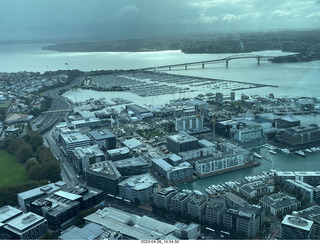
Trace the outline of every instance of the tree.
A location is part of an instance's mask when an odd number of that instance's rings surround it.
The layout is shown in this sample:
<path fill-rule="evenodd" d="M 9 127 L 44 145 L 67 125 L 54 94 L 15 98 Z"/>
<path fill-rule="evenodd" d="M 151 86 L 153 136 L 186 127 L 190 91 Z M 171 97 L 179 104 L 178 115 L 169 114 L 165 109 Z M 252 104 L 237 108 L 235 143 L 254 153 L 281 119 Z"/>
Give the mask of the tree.
<path fill-rule="evenodd" d="M 18 149 L 21 144 L 25 143 L 24 141 L 18 138 L 13 138 L 10 142 L 7 148 L 7 151 L 11 154 L 15 154 L 16 150 Z"/>
<path fill-rule="evenodd" d="M 51 182 L 55 182 L 61 180 L 60 173 L 61 175 L 61 169 L 59 164 L 55 161 L 51 161 L 53 160 L 49 161 L 48 161 L 42 164 L 43 168 L 43 173 L 46 179 L 50 181 Z"/>
<path fill-rule="evenodd" d="M 18 162 L 23 163 L 27 161 L 27 159 L 28 159 L 33 156 L 33 150 L 30 144 L 23 142 L 25 143 L 21 143 L 16 150 L 15 155 Z"/>
<path fill-rule="evenodd" d="M 26 171 L 28 174 L 29 169 L 35 165 L 38 164 L 33 158 L 32 160 L 28 160 L 25 165 Z"/>
<path fill-rule="evenodd" d="M 30 138 L 29 142 L 32 147 L 35 152 L 39 146 L 43 145 L 43 138 L 40 133 L 33 131 L 30 134 Z"/>
<path fill-rule="evenodd" d="M 32 166 L 27 173 L 27 175 L 28 179 L 37 181 L 41 180 L 45 180 L 46 178 L 46 177 L 44 173 L 43 166 L 39 164 L 35 164 L 37 165 Z"/>

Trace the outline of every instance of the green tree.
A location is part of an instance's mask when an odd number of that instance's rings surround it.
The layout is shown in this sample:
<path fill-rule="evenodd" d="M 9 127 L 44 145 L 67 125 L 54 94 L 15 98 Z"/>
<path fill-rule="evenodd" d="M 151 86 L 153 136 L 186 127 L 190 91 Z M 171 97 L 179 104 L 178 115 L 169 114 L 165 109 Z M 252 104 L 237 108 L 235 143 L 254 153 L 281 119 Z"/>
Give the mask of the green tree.
<path fill-rule="evenodd" d="M 61 180 L 60 173 L 61 175 L 61 169 L 59 164 L 55 161 L 51 161 L 53 160 L 49 161 L 48 161 L 42 164 L 43 168 L 43 173 L 45 176 L 45 178 L 51 182 L 55 182 Z"/>
<path fill-rule="evenodd" d="M 27 161 L 27 159 L 28 159 L 33 156 L 33 150 L 30 144 L 26 143 L 21 143 L 16 150 L 15 155 L 18 162 L 23 163 Z"/>
<path fill-rule="evenodd" d="M 13 138 L 10 142 L 7 148 L 7 151 L 12 154 L 15 154 L 17 150 L 21 144 L 25 143 L 24 141 L 18 138 Z"/>
<path fill-rule="evenodd" d="M 32 147 L 35 152 L 39 146 L 43 145 L 43 141 L 44 142 L 43 138 L 40 133 L 34 131 L 30 132 L 30 138 L 29 142 Z"/>
<path fill-rule="evenodd" d="M 47 179 L 46 178 L 45 173 L 43 169 L 43 166 L 39 164 L 35 164 L 37 165 L 32 166 L 27 173 L 27 175 L 28 179 L 38 181 Z"/>
<path fill-rule="evenodd" d="M 32 160 L 28 160 L 25 165 L 26 171 L 28 174 L 29 169 L 35 165 L 39 164 L 33 159 Z"/>

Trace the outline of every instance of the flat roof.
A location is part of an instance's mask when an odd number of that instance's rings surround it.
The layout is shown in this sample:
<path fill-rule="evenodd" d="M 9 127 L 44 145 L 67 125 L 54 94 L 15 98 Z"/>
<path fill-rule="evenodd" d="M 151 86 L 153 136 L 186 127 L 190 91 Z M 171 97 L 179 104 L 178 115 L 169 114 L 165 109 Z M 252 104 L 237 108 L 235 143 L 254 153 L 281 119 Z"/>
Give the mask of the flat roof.
<path fill-rule="evenodd" d="M 310 231 L 312 226 L 314 222 L 297 216 L 290 215 L 286 215 L 281 224 L 282 224 L 294 227 L 294 228 L 298 228 L 306 231 Z"/>
<path fill-rule="evenodd" d="M 93 173 L 100 176 L 106 177 L 110 179 L 118 179 L 122 176 L 121 175 L 117 169 L 111 162 L 107 161 L 103 161 L 103 162 L 96 163 L 86 167 L 85 170 L 89 173 Z"/>
<path fill-rule="evenodd" d="M 102 130 L 98 130 L 90 131 L 89 134 L 96 140 L 101 140 L 109 138 L 113 138 L 114 137 L 115 139 L 115 135 L 113 133 L 106 129 L 100 129 Z"/>
<path fill-rule="evenodd" d="M 76 133 L 64 134 L 60 134 L 62 138 L 63 138 L 65 142 L 66 140 L 66 143 L 73 143 L 83 141 L 90 141 L 90 138 L 86 135 L 79 132 L 74 132 Z"/>
<path fill-rule="evenodd" d="M 82 196 L 75 194 L 63 191 L 57 191 L 59 192 L 55 192 L 54 195 L 56 195 L 72 201 L 74 201 L 80 198 L 82 198 Z"/>
<path fill-rule="evenodd" d="M 194 141 L 198 141 L 198 139 L 186 133 L 178 133 L 180 134 L 169 136 L 168 138 L 176 142 L 183 143 Z"/>
<path fill-rule="evenodd" d="M 103 233 L 104 231 L 103 229 L 104 227 L 98 224 L 92 222 L 90 223 L 82 228 L 81 228 L 74 226 L 71 227 L 63 232 L 59 237 L 59 239 L 64 240 L 93 240 Z"/>
<path fill-rule="evenodd" d="M 8 205 L 6 206 L 4 206 L 0 208 L 0 223 L 4 223 L 9 220 L 15 216 L 16 216 L 22 213 L 22 211 L 18 209 Z"/>
<path fill-rule="evenodd" d="M 66 186 L 66 183 L 62 181 L 57 181 L 59 182 L 53 183 L 47 184 L 47 185 L 36 188 L 17 194 L 19 198 L 24 199 L 22 200 L 26 199 L 31 198 L 35 196 L 45 194 L 49 194 L 60 189 L 62 188 L 60 187 Z"/>
<path fill-rule="evenodd" d="M 142 147 L 142 143 L 138 140 L 135 138 L 134 138 L 127 140 L 123 141 L 123 144 L 130 149 L 134 149 L 140 147 Z"/>
<path fill-rule="evenodd" d="M 137 175 L 138 176 L 133 176 L 119 183 L 118 185 L 121 186 L 125 187 L 129 187 L 134 190 L 138 190 L 137 191 L 146 189 L 158 183 L 148 172 L 147 174 Z"/>
<path fill-rule="evenodd" d="M 44 220 L 44 217 L 41 216 L 31 212 L 28 212 L 28 213 L 21 215 L 8 222 L 6 228 L 16 233 L 20 233 L 24 231 L 30 227 L 30 228 L 34 226 L 35 224 L 40 222 Z"/>
<path fill-rule="evenodd" d="M 130 152 L 129 148 L 127 147 L 121 147 L 123 148 L 119 148 L 107 150 L 107 153 L 110 155 L 122 154 L 126 154 Z"/>

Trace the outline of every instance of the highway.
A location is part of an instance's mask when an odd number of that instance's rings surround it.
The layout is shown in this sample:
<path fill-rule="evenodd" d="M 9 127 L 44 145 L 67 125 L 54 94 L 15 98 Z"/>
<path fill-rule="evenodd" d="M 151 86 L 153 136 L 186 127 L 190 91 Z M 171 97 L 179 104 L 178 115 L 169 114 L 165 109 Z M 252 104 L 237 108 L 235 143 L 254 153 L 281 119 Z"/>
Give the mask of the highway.
<path fill-rule="evenodd" d="M 41 127 L 36 128 L 36 123 L 32 124 L 33 129 L 37 130 L 43 134 L 44 140 L 45 145 L 49 147 L 59 162 L 60 166 L 62 170 L 61 175 L 63 181 L 70 187 L 74 186 L 80 183 L 80 181 L 77 176 L 77 173 L 72 166 L 68 161 L 65 155 L 62 151 L 59 144 L 58 145 L 53 135 L 54 125 L 64 120 L 66 121 L 68 115 L 72 108 L 72 105 L 66 100 L 60 96 L 59 97 L 59 92 L 80 84 L 84 77 L 79 77 L 69 84 L 69 85 L 53 89 L 45 92 L 44 96 L 52 97 L 52 105 L 48 111 L 60 110 L 64 110 L 60 112 L 44 114 L 40 115 L 41 118 L 39 119 Z"/>

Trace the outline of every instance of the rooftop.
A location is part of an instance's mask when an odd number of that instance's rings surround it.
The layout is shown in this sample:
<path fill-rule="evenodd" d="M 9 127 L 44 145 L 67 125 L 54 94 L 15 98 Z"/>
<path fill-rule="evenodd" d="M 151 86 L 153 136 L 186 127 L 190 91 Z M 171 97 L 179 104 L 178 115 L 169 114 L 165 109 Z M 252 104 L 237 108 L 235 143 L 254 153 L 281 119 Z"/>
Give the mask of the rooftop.
<path fill-rule="evenodd" d="M 63 139 L 66 143 L 75 143 L 81 141 L 90 141 L 90 139 L 87 135 L 77 132 L 69 134 L 60 134 Z"/>
<path fill-rule="evenodd" d="M 115 138 L 115 135 L 113 133 L 106 129 L 100 129 L 102 130 L 98 130 L 90 131 L 89 134 L 96 140 L 101 140 L 111 138 Z"/>
<path fill-rule="evenodd" d="M 51 183 L 44 186 L 32 189 L 31 190 L 20 193 L 18 195 L 19 198 L 26 199 L 31 198 L 35 196 L 45 194 L 49 194 L 60 189 L 65 186 L 66 186 L 66 183 L 62 181 L 59 181 L 55 183 Z"/>
<path fill-rule="evenodd" d="M 22 214 L 22 211 L 11 206 L 7 205 L 0 208 L 0 223 L 4 223 L 16 216 Z"/>
<path fill-rule="evenodd" d="M 111 163 L 107 161 L 103 161 L 105 162 L 96 163 L 86 167 L 85 170 L 86 171 L 90 173 L 92 173 L 109 178 L 116 179 L 120 178 L 121 176 L 119 172 L 115 166 Z"/>
<path fill-rule="evenodd" d="M 32 227 L 37 223 L 41 222 L 45 220 L 44 217 L 38 215 L 31 212 L 28 212 L 28 213 L 21 215 L 8 222 L 6 228 L 16 233 L 20 233 L 25 231 L 27 229 Z"/>
<path fill-rule="evenodd" d="M 176 142 L 182 143 L 185 143 L 194 141 L 198 141 L 197 138 L 194 137 L 186 133 L 180 132 L 182 133 L 176 134 L 178 135 L 174 135 L 167 137 Z"/>
<path fill-rule="evenodd" d="M 130 149 L 134 149 L 140 147 L 142 147 L 142 143 L 138 140 L 134 138 L 131 139 L 123 141 L 123 144 Z"/>
<path fill-rule="evenodd" d="M 155 185 L 157 182 L 149 173 L 141 175 L 135 176 L 133 176 L 123 181 L 118 184 L 119 186 L 128 187 L 132 189 L 137 191 L 146 189 Z"/>
<path fill-rule="evenodd" d="M 290 226 L 301 229 L 306 231 L 310 231 L 314 222 L 297 216 L 290 215 L 286 215 L 281 224 Z"/>
<path fill-rule="evenodd" d="M 121 147 L 123 148 L 119 148 L 108 150 L 107 151 L 108 154 L 111 155 L 126 154 L 130 152 L 129 148 L 125 147 Z"/>

